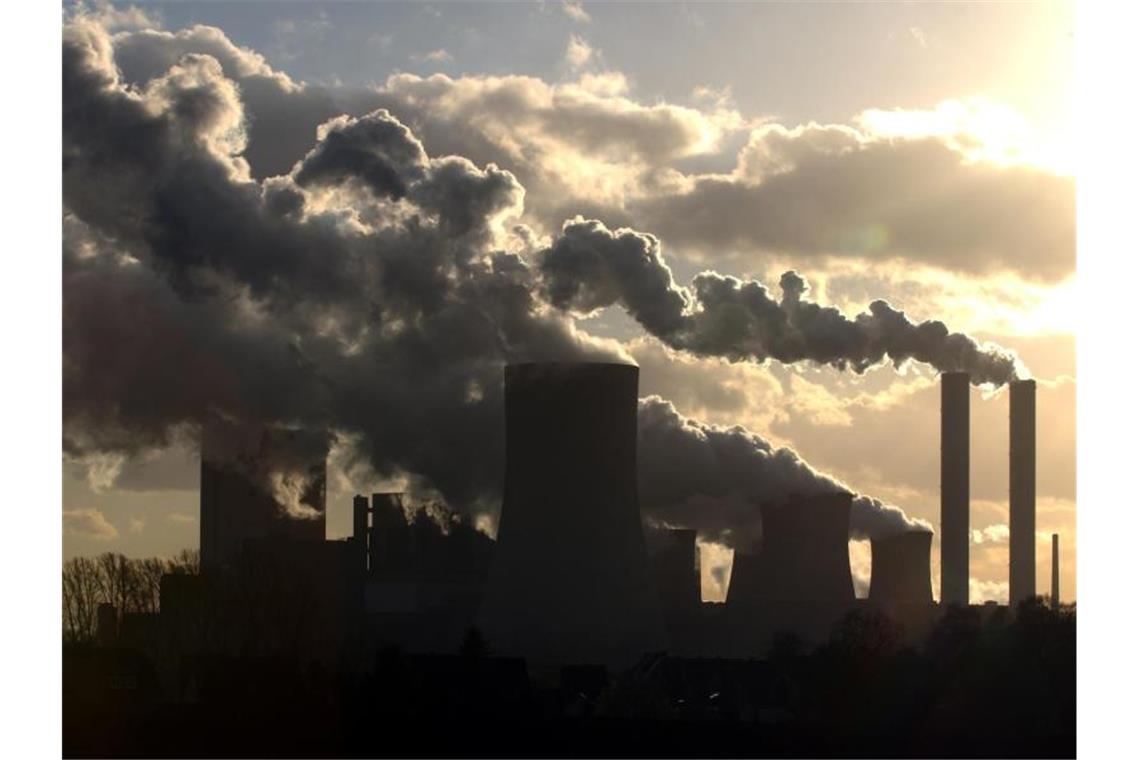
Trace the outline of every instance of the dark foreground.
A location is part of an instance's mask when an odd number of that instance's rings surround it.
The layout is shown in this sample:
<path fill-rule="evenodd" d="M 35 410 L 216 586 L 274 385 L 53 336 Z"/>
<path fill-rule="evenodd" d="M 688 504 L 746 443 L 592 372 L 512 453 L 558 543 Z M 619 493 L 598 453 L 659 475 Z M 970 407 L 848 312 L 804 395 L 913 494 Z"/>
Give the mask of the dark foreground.
<path fill-rule="evenodd" d="M 396 650 L 381 651 L 367 667 L 328 667 L 281 657 L 203 655 L 180 658 L 176 669 L 132 649 L 71 645 L 64 647 L 64 756 L 231 757 L 437 756 L 952 757 L 1075 757 L 1076 610 L 1028 604 L 1013 613 L 982 619 L 975 609 L 952 609 L 919 647 L 905 646 L 898 627 L 879 614 L 852 614 L 839 623 L 828 642 L 809 652 L 795 638 L 778 636 L 766 660 L 688 659 L 649 654 L 633 669 L 615 675 L 595 666 L 574 666 L 550 673 L 531 672 L 523 660 L 491 656 L 476 633 L 456 655 L 408 655 Z"/>

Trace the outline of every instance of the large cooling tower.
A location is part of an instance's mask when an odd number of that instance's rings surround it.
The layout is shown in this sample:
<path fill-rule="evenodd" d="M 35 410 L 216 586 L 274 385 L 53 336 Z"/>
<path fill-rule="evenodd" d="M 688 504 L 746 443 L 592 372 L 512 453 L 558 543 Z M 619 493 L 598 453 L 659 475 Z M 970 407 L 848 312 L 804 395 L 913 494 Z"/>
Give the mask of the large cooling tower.
<path fill-rule="evenodd" d="M 888 537 L 872 540 L 872 573 L 868 599 L 874 602 L 901 605 L 932 603 L 930 560 L 932 533 L 925 531 L 908 531 Z"/>
<path fill-rule="evenodd" d="M 1009 547 L 1010 555 L 1009 574 L 1010 606 L 1036 595 L 1035 577 L 1036 571 L 1035 548 L 1035 455 L 1036 451 L 1035 410 L 1035 380 L 1013 381 L 1010 386 L 1009 428 L 1010 432 L 1009 464 L 1010 512 L 1009 528 L 1010 532 Z"/>
<path fill-rule="evenodd" d="M 941 379 L 942 396 L 941 419 L 941 602 L 948 604 L 969 604 L 969 450 L 970 382 L 968 373 L 943 373 Z"/>
<path fill-rule="evenodd" d="M 807 497 L 794 496 L 785 503 L 765 505 L 762 509 L 762 538 L 758 555 L 738 555 L 740 562 L 735 557 L 727 601 L 731 604 L 802 603 L 843 605 L 854 601 L 854 592 L 848 549 L 849 521 L 853 495 L 840 491 Z"/>
<path fill-rule="evenodd" d="M 631 663 L 648 651 L 664 648 L 664 629 L 648 567 L 636 486 L 636 456 L 638 367 L 618 364 L 533 363 L 507 366 L 505 376 L 506 470 L 498 539 L 478 623 L 493 650 L 547 661 Z"/>

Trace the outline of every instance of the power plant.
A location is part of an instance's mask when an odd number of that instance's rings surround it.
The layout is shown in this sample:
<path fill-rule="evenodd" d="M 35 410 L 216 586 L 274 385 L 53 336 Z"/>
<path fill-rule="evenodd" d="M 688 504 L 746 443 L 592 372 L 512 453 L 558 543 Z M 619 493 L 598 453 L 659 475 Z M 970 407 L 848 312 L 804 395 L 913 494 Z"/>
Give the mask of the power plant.
<path fill-rule="evenodd" d="M 872 538 L 868 599 L 856 599 L 849 550 L 853 495 L 845 491 L 805 494 L 755 506 L 762 520 L 758 542 L 735 551 L 725 604 L 703 602 L 696 529 L 643 526 L 637 487 L 638 367 L 618 364 L 530 363 L 507 365 L 504 374 L 505 468 L 498 536 L 494 541 L 468 522 L 439 522 L 406 503 L 401 493 L 380 493 L 353 498 L 351 538 L 324 541 L 324 477 L 327 437 L 298 431 L 234 429 L 219 425 L 204 432 L 202 452 L 202 582 L 231 584 L 221 578 L 267 572 L 289 581 L 269 615 L 278 619 L 299 587 L 309 587 L 310 609 L 335 619 L 305 634 L 327 652 L 346 646 L 367 658 L 360 642 L 428 652 L 452 651 L 474 629 L 498 652 L 540 663 L 630 664 L 648 652 L 669 651 L 691 657 L 764 656 L 775 634 L 788 631 L 808 641 L 820 641 L 843 614 L 871 605 L 915 631 L 930 626 L 942 606 L 969 604 L 969 497 L 970 377 L 964 373 L 944 373 L 941 382 L 941 605 L 934 603 L 931 574 L 932 532 L 918 529 Z M 1010 604 L 1034 595 L 1035 383 L 1021 380 L 1010 387 Z M 183 600 L 201 598 L 192 581 L 180 580 L 164 598 L 173 615 L 188 616 Z M 1058 597 L 1058 538 L 1053 539 L 1053 599 Z M 274 467 L 301 475 L 283 490 Z M 287 565 L 287 572 L 269 571 L 275 564 Z M 298 504 L 282 503 L 292 493 Z"/>
<path fill-rule="evenodd" d="M 498 539 L 479 618 L 480 629 L 503 650 L 542 659 L 573 661 L 634 661 L 647 651 L 666 648 L 664 627 L 647 558 L 636 483 L 638 368 L 632 365 L 604 364 L 527 363 L 506 366 L 505 377 L 506 469 Z"/>

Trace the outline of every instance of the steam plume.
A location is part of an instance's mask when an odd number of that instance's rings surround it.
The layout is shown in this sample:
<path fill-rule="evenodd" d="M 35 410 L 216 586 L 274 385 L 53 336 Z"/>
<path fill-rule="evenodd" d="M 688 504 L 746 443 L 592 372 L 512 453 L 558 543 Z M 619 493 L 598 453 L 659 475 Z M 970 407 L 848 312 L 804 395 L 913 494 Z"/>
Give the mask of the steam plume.
<path fill-rule="evenodd" d="M 925 363 L 941 371 L 969 371 L 973 383 L 1002 385 L 1018 377 L 1019 363 L 1015 354 L 992 345 L 981 345 L 963 333 L 952 333 L 942 321 L 914 322 L 882 300 L 873 301 L 865 312 L 851 319 L 837 309 L 804 300 L 809 286 L 794 270 L 780 277 L 781 296 L 776 300 L 762 284 L 712 272 L 699 273 L 690 287 L 677 286 L 662 256 L 658 239 L 652 235 L 627 229 L 609 230 L 600 221 L 578 218 L 566 223 L 559 238 L 539 255 L 546 296 L 558 308 L 583 313 L 618 303 L 650 333 L 672 347 L 698 355 L 723 357 L 735 361 L 772 359 L 784 363 L 808 361 L 860 372 L 889 360 L 897 366 L 909 360 Z"/>

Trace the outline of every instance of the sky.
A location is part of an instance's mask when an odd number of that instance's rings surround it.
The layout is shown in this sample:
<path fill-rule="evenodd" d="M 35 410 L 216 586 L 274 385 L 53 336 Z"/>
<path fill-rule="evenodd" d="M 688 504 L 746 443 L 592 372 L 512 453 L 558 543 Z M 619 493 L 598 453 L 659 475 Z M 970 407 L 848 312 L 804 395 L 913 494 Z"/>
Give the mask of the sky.
<path fill-rule="evenodd" d="M 1072 7 L 1067 4 L 544 4 L 191 3 L 64 7 L 64 557 L 114 550 L 133 556 L 167 555 L 198 543 L 196 423 L 218 408 L 263 420 L 320 421 L 339 432 L 330 460 L 328 537 L 350 532 L 351 494 L 396 484 L 444 493 L 492 527 L 496 508 L 491 474 L 498 462 L 473 442 L 497 409 L 492 379 L 506 357 L 621 357 L 641 365 L 641 394 L 669 401 L 641 408 L 644 458 L 700 441 L 722 459 L 682 483 L 683 499 L 650 507 L 653 519 L 702 529 L 705 599 L 723 598 L 729 548 L 748 533 L 747 499 L 782 481 L 823 475 L 867 497 L 867 530 L 893 519 L 934 528 L 933 589 L 938 595 L 938 369 L 987 368 L 994 380 L 971 391 L 971 600 L 1004 599 L 1007 592 L 1008 398 L 1003 381 L 1014 374 L 1038 379 L 1038 590 L 1048 591 L 1050 533 L 1061 533 L 1063 599 L 1076 590 L 1074 236 L 1072 129 Z M 898 310 L 913 324 L 935 319 L 969 339 L 970 352 L 897 327 Z M 869 578 L 869 546 L 860 534 L 850 547 L 857 588 Z M 766 332 L 763 309 L 780 303 L 796 332 Z M 693 490 L 711 474 L 735 487 L 704 500 Z M 499 338 L 488 337 L 446 309 L 487 318 Z M 729 447 L 748 451 L 740 472 L 727 465 Z M 780 447 L 796 452 L 789 470 L 767 453 Z M 753 311 L 752 280 L 771 298 Z M 893 311 L 860 322 L 879 299 Z"/>

